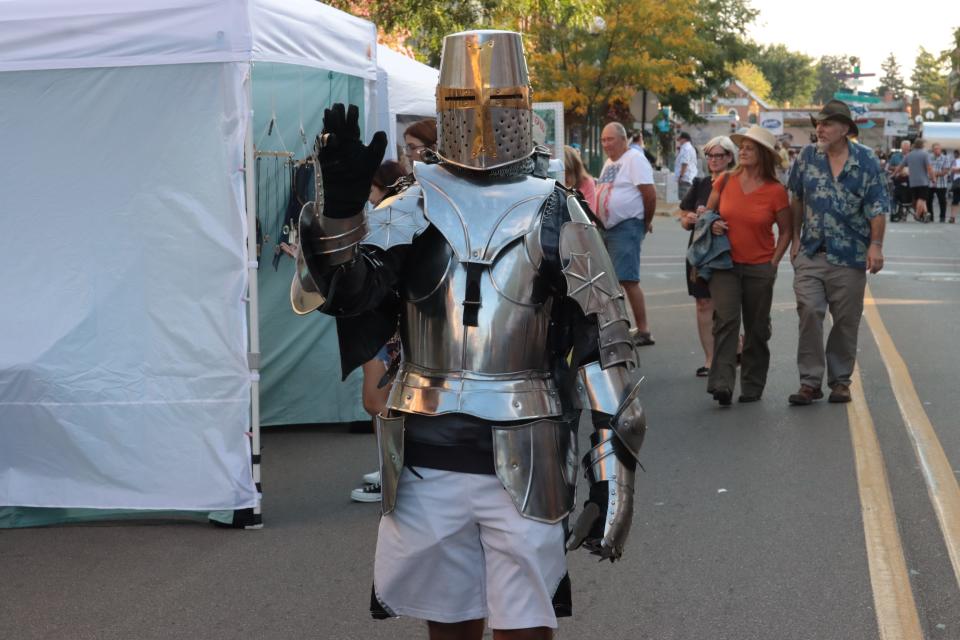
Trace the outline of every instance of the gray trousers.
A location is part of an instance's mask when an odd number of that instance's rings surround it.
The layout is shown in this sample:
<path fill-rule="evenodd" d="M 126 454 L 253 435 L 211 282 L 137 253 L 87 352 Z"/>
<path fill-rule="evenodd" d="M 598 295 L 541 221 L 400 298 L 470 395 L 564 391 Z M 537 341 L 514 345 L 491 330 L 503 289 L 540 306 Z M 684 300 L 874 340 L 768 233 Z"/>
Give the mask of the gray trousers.
<path fill-rule="evenodd" d="M 833 265 L 827 262 L 825 254 L 819 252 L 810 258 L 801 251 L 794 261 L 794 288 L 799 319 L 798 367 L 801 384 L 817 389 L 821 388 L 825 365 L 827 374 L 827 384 L 831 388 L 837 384 L 850 385 L 856 357 L 859 323 L 862 315 L 866 275 L 865 269 Z M 833 323 L 824 351 L 823 326 L 826 312 L 829 307 Z"/>
<path fill-rule="evenodd" d="M 744 328 L 744 343 L 741 362 L 741 392 L 745 395 L 761 395 L 765 386 L 770 358 L 768 342 L 772 334 L 770 312 L 777 269 L 768 263 L 754 265 L 735 263 L 732 270 L 713 270 L 709 285 L 714 307 L 713 333 L 715 338 L 714 351 L 708 381 L 708 391 L 734 391 L 736 379 L 736 359 L 741 320 Z"/>

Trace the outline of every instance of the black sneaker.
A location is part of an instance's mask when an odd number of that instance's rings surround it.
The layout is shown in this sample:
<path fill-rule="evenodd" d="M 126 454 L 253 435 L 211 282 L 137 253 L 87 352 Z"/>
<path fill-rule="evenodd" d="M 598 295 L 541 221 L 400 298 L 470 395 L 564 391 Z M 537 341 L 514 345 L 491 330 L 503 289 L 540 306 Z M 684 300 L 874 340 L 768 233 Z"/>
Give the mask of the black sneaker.
<path fill-rule="evenodd" d="M 353 501 L 364 503 L 379 502 L 381 499 L 381 484 L 367 484 L 362 487 L 352 490 L 350 496 Z"/>

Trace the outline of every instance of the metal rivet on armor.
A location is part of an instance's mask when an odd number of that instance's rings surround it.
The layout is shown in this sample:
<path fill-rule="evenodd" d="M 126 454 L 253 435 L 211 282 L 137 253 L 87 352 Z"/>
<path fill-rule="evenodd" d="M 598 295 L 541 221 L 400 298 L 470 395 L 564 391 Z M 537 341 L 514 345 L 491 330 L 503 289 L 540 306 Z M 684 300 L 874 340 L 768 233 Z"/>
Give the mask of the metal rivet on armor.
<path fill-rule="evenodd" d="M 519 464 L 517 462 L 513 462 L 511 465 L 511 468 L 515 469 L 519 468 Z"/>
<path fill-rule="evenodd" d="M 390 459 L 391 457 L 391 461 L 396 462 L 397 460 L 397 455 L 395 454 L 391 454 Z"/>
<path fill-rule="evenodd" d="M 412 400 L 412 396 L 411 394 L 407 394 L 405 397 L 406 400 Z"/>
<path fill-rule="evenodd" d="M 608 354 L 608 356 L 613 357 L 615 354 L 615 352 L 613 351 L 609 351 Z"/>
<path fill-rule="evenodd" d="M 479 250 L 474 250 L 473 252 L 473 256 L 475 257 L 479 256 Z"/>
<path fill-rule="evenodd" d="M 514 401 L 513 404 L 514 407 L 519 408 L 521 405 L 522 404 L 518 401 Z"/>

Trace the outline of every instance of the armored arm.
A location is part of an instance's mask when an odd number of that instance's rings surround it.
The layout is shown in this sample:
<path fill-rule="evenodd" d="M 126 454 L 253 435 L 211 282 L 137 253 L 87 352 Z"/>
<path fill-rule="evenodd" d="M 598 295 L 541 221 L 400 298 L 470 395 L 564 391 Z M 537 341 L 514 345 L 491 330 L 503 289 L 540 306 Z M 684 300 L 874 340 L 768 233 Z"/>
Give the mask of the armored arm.
<path fill-rule="evenodd" d="M 370 292 L 385 291 L 385 287 L 371 286 L 369 270 L 378 263 L 361 255 L 360 242 L 367 234 L 367 221 L 363 210 L 369 194 L 372 177 L 382 159 L 386 144 L 384 132 L 377 132 L 368 146 L 360 141 L 358 108 L 352 104 L 347 111 L 342 104 L 335 104 L 331 109 L 325 110 L 323 132 L 317 139 L 315 150 L 316 176 L 316 200 L 303 206 L 299 222 L 300 251 L 297 260 L 297 270 L 291 290 L 291 302 L 295 311 L 304 314 L 317 309 L 337 315 L 349 314 L 369 305 Z"/>
<path fill-rule="evenodd" d="M 583 460 L 586 476 L 590 483 L 590 496 L 572 529 L 568 544 L 568 550 L 584 545 L 593 553 L 612 561 L 620 558 L 632 522 L 635 470 L 646 427 L 645 417 L 638 397 L 640 381 L 637 355 L 630 333 L 630 317 L 623 294 L 598 231 L 573 197 L 567 199 L 570 220 L 560 228 L 560 254 L 567 293 L 580 307 L 588 324 L 594 324 L 596 340 L 580 353 L 573 352 L 574 363 L 579 365 L 577 376 L 577 397 L 581 409 L 590 409 L 595 429 L 591 437 L 592 447 Z"/>

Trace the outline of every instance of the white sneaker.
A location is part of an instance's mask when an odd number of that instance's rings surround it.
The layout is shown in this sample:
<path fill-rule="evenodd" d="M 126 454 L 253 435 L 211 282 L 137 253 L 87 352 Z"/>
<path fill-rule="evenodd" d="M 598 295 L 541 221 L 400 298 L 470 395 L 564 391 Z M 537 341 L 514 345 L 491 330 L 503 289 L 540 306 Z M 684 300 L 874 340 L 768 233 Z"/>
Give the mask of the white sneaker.
<path fill-rule="evenodd" d="M 381 500 L 381 488 L 380 484 L 367 484 L 362 487 L 352 490 L 350 498 L 354 501 L 363 503 L 378 502 Z"/>
<path fill-rule="evenodd" d="M 363 475 L 362 479 L 365 484 L 380 484 L 380 471 L 374 471 Z"/>

